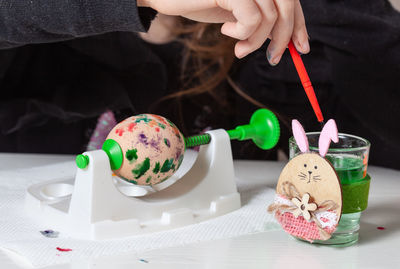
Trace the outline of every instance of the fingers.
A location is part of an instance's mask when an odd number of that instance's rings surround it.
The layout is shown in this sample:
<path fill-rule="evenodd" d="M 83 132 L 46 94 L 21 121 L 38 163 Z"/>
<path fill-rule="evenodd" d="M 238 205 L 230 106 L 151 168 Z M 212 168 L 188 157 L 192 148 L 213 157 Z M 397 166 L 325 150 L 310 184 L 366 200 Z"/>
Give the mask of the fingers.
<path fill-rule="evenodd" d="M 232 12 L 216 7 L 217 8 L 212 8 L 185 13 L 183 16 L 192 20 L 198 21 L 199 22 L 212 23 L 216 23 L 235 22 L 236 20 L 237 19 L 233 16 Z M 207 14 L 206 16 L 203 14 Z"/>
<path fill-rule="evenodd" d="M 199 12 L 197 11 L 205 10 L 217 7 L 215 2 L 216 0 L 169 0 L 168 1 L 164 0 L 137 0 L 140 7 L 141 6 L 145 6 L 150 7 L 154 9 L 163 14 L 170 15 L 180 16 L 184 16 L 189 13 L 194 12 Z"/>
<path fill-rule="evenodd" d="M 305 23 L 304 15 L 299 0 L 295 0 L 294 22 L 294 27 L 293 31 L 292 40 L 297 50 L 303 54 L 309 53 L 310 49 L 308 38 L 308 35 Z"/>
<path fill-rule="evenodd" d="M 295 3 L 295 0 L 275 0 L 275 5 L 278 11 L 279 15 L 277 20 L 272 31 L 272 39 L 267 49 L 267 58 L 270 64 L 274 65 L 278 64 L 291 38 L 293 32 Z"/>
<path fill-rule="evenodd" d="M 239 59 L 258 49 L 265 41 L 269 37 L 271 41 L 267 51 L 267 58 L 271 65 L 276 65 L 280 60 L 291 38 L 300 53 L 308 53 L 310 49 L 308 41 L 308 36 L 306 28 L 302 9 L 299 0 L 193 0 L 137 0 L 141 3 L 145 1 L 144 5 L 152 7 L 162 13 L 169 15 L 178 15 L 201 22 L 222 23 L 221 32 L 226 35 L 239 40 L 235 47 L 235 54 Z"/>
<path fill-rule="evenodd" d="M 262 20 L 259 26 L 253 34 L 246 40 L 240 41 L 236 44 L 235 49 L 235 55 L 239 58 L 245 57 L 250 53 L 261 47 L 267 38 L 270 34 L 273 27 L 278 17 L 278 12 L 276 9 L 273 1 L 257 0 L 256 4 L 257 3 L 262 15 Z"/>
<path fill-rule="evenodd" d="M 221 31 L 223 34 L 240 40 L 244 40 L 248 38 L 255 32 L 259 25 L 262 19 L 262 15 L 257 5 L 252 1 L 248 1 L 234 0 L 236 1 L 228 0 L 216 0 L 217 5 L 222 8 L 232 12 L 233 16 L 236 18 L 237 22 L 227 22 L 222 25 Z"/>

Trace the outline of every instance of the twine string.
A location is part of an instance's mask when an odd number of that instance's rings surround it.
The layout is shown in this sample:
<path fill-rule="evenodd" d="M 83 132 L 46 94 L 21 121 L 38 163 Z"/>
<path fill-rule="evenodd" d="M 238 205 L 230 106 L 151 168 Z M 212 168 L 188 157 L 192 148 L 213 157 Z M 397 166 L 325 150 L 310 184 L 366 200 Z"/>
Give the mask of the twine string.
<path fill-rule="evenodd" d="M 340 207 L 332 200 L 326 200 L 318 205 L 316 211 L 309 211 L 311 216 L 311 220 L 316 224 L 320 234 L 321 240 L 325 240 L 330 239 L 331 235 L 323 229 L 322 225 L 315 215 L 317 213 L 331 210 L 335 210 Z M 296 189 L 295 185 L 288 181 L 282 182 L 281 188 L 282 194 L 290 200 L 290 201 L 294 198 L 301 200 L 301 196 L 297 189 Z M 283 204 L 277 203 L 272 203 L 268 208 L 268 213 L 272 213 L 278 210 L 282 213 L 288 212 L 293 213 L 297 208 L 297 206 L 291 206 Z"/>

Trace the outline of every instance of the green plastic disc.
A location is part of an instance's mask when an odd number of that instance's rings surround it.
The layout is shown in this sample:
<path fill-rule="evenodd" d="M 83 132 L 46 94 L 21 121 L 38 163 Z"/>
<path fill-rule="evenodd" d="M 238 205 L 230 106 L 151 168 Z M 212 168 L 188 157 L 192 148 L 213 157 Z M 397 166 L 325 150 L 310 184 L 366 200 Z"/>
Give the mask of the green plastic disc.
<path fill-rule="evenodd" d="M 267 109 L 258 109 L 252 116 L 250 120 L 250 125 L 256 128 L 257 135 L 252 139 L 255 144 L 260 148 L 266 150 L 273 148 L 278 142 L 280 137 L 280 127 L 279 122 L 275 114 L 271 111 Z"/>
<path fill-rule="evenodd" d="M 85 155 L 81 154 L 79 155 L 77 155 L 76 160 L 75 159 L 77 167 L 81 169 L 84 169 L 88 166 L 89 162 L 89 157 Z"/>
<path fill-rule="evenodd" d="M 241 141 L 250 139 L 260 148 L 266 150 L 273 148 L 279 140 L 280 134 L 280 127 L 278 119 L 272 111 L 265 109 L 259 109 L 254 112 L 250 120 L 250 124 L 246 125 L 237 126 L 234 130 L 227 131 L 231 139 L 237 139 Z"/>
<path fill-rule="evenodd" d="M 112 170 L 117 170 L 122 166 L 123 160 L 123 154 L 120 146 L 115 140 L 111 139 L 107 139 L 103 144 L 102 149 L 105 151 L 108 156 L 110 161 L 110 165 Z"/>

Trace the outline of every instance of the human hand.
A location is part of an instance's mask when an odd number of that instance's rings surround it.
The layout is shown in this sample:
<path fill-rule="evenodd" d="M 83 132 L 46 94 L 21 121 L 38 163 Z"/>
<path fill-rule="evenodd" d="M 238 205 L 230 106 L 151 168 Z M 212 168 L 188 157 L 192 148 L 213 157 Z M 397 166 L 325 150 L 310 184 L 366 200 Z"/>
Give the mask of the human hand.
<path fill-rule="evenodd" d="M 146 6 L 154 9 L 163 14 L 181 16 L 197 21 L 212 23 L 223 23 L 221 30 L 222 34 L 226 35 L 239 40 L 235 46 L 235 54 L 238 58 L 242 58 L 261 47 L 268 37 L 271 41 L 267 50 L 267 58 L 271 65 L 276 65 L 279 61 L 289 42 L 292 39 L 298 51 L 304 54 L 309 52 L 308 34 L 305 25 L 304 17 L 299 0 L 138 0 L 138 6 Z"/>

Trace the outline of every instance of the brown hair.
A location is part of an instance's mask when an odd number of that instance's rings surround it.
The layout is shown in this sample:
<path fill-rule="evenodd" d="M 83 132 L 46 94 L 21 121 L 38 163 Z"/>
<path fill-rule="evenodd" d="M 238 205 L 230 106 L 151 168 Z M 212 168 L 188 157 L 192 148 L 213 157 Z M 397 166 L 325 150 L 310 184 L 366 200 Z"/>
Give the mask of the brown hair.
<path fill-rule="evenodd" d="M 221 34 L 220 30 L 221 25 L 217 24 L 194 22 L 184 18 L 179 17 L 174 28 L 172 30 L 172 34 L 177 37 L 176 39 L 183 44 L 185 49 L 183 55 L 181 69 L 181 77 L 182 87 L 175 92 L 162 98 L 160 102 L 173 98 L 177 99 L 179 106 L 179 100 L 183 97 L 203 94 L 208 92 L 219 104 L 229 107 L 225 98 L 221 98 L 221 94 L 217 89 L 223 82 L 227 82 L 232 89 L 239 95 L 246 100 L 256 106 L 266 108 L 266 106 L 243 91 L 232 79 L 229 75 L 232 66 L 235 61 L 234 48 L 236 40 Z"/>

